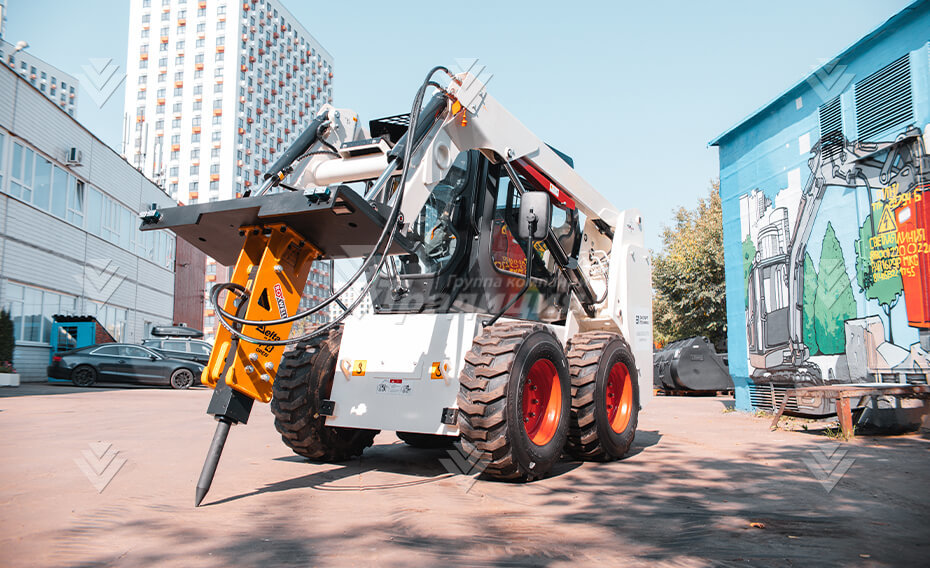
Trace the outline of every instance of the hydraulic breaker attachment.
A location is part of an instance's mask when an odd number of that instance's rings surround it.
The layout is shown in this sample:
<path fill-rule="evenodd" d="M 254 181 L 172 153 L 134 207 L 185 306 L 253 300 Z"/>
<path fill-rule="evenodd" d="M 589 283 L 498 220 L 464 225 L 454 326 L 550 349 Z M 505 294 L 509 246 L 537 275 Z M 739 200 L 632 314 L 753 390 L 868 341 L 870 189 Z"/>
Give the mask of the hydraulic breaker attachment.
<path fill-rule="evenodd" d="M 231 279 L 236 291 L 229 291 L 222 307 L 226 312 L 251 321 L 270 321 L 288 317 L 297 311 L 300 298 L 312 262 L 321 252 L 282 222 L 266 225 L 240 227 L 240 234 L 245 240 Z M 215 415 L 218 424 L 196 488 L 195 505 L 199 506 L 210 488 L 231 424 L 247 422 L 254 399 L 267 403 L 272 398 L 272 385 L 285 349 L 285 345 L 260 345 L 240 338 L 222 326 L 218 331 L 210 359 L 202 374 L 202 383 L 215 389 L 207 413 Z M 288 338 L 292 323 L 254 326 L 229 322 L 230 326 L 247 337 L 277 341 Z"/>
<path fill-rule="evenodd" d="M 255 321 L 268 321 L 289 317 L 297 311 L 301 294 L 313 260 L 319 256 L 320 251 L 283 223 L 260 226 L 247 226 L 239 229 L 246 237 L 230 282 L 241 287 L 241 295 L 228 292 L 223 307 L 227 313 L 238 314 L 245 319 Z M 285 346 L 261 345 L 238 339 L 225 326 L 218 329 L 210 359 L 202 375 L 202 383 L 213 388 L 220 382 L 224 382 L 235 390 L 262 402 L 269 402 L 272 396 L 272 386 Z M 235 324 L 235 328 L 245 336 L 274 341 L 286 339 L 293 323 L 282 324 L 254 326 Z"/>

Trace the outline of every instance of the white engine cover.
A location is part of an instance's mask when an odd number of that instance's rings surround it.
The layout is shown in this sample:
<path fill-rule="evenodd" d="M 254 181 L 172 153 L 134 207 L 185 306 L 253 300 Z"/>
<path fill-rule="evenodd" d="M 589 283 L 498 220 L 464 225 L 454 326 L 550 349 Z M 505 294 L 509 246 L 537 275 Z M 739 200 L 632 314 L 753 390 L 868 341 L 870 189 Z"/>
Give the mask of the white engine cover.
<path fill-rule="evenodd" d="M 458 435 L 458 427 L 441 423 L 443 408 L 456 408 L 460 374 L 466 353 L 470 350 L 480 325 L 478 314 L 370 314 L 347 320 L 343 333 L 332 392 L 330 398 L 335 402 L 334 415 L 327 419 L 327 425 L 334 426 L 437 434 Z M 438 363 L 442 376 L 435 371 Z"/>

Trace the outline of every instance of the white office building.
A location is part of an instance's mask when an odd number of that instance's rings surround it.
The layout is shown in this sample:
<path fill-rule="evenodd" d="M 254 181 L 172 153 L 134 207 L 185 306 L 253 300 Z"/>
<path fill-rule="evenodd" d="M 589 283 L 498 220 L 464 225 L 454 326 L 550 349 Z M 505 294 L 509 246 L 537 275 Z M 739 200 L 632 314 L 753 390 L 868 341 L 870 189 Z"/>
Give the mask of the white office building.
<path fill-rule="evenodd" d="M 161 207 L 172 205 L 173 200 L 46 96 L 29 81 L 6 66 L 0 64 L 0 305 L 12 313 L 16 343 L 14 365 L 24 380 L 44 380 L 50 352 L 50 334 L 53 314 L 95 316 L 118 341 L 141 342 L 151 326 L 171 324 L 174 310 L 175 264 L 175 235 L 166 231 L 140 232 L 138 214 L 154 203 Z"/>
<path fill-rule="evenodd" d="M 278 0 L 131 0 L 125 101 L 126 125 L 124 156 L 181 203 L 193 203 L 231 198 L 261 183 L 261 176 L 315 114 L 321 105 L 332 98 L 333 59 Z"/>

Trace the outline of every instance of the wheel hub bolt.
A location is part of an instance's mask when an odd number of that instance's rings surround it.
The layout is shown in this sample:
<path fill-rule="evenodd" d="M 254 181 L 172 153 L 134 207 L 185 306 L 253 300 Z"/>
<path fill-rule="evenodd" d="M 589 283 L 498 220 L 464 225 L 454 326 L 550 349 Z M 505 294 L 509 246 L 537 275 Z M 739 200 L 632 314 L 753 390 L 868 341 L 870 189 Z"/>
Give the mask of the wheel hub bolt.
<path fill-rule="evenodd" d="M 261 378 L 262 381 L 269 382 L 270 380 L 270 376 L 267 374 L 261 374 L 260 378 Z"/>
<path fill-rule="evenodd" d="M 254 352 L 249 355 L 249 360 L 253 362 L 253 363 L 258 361 L 258 357 L 257 353 L 254 353 Z"/>
<path fill-rule="evenodd" d="M 271 361 L 267 361 L 264 366 L 265 369 L 269 371 L 272 371 L 274 368 L 274 366 L 272 362 Z"/>
<path fill-rule="evenodd" d="M 254 367 L 251 365 L 246 365 L 244 369 L 246 373 L 250 374 L 254 372 Z"/>

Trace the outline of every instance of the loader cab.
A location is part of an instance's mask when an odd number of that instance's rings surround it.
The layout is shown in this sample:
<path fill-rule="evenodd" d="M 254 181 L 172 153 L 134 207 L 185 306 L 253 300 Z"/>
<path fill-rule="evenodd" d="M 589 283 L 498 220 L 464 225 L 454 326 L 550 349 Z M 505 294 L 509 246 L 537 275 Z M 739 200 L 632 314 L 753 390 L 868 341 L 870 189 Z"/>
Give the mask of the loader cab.
<path fill-rule="evenodd" d="M 461 153 L 444 179 L 437 184 L 420 213 L 410 222 L 408 236 L 413 245 L 408 253 L 391 257 L 377 276 L 371 290 L 373 306 L 377 313 L 496 313 L 519 292 L 525 283 L 526 267 L 526 241 L 519 238 L 517 221 L 520 204 L 520 193 L 502 165 L 493 163 L 476 150 Z M 520 319 L 556 323 L 566 320 L 570 297 L 568 282 L 556 265 L 544 242 L 534 244 L 535 255 L 530 290 L 504 315 Z M 577 255 L 581 242 L 581 227 L 578 211 L 554 202 L 550 228 L 568 255 Z M 520 178 L 521 185 L 528 190 L 539 189 L 533 180 Z"/>

